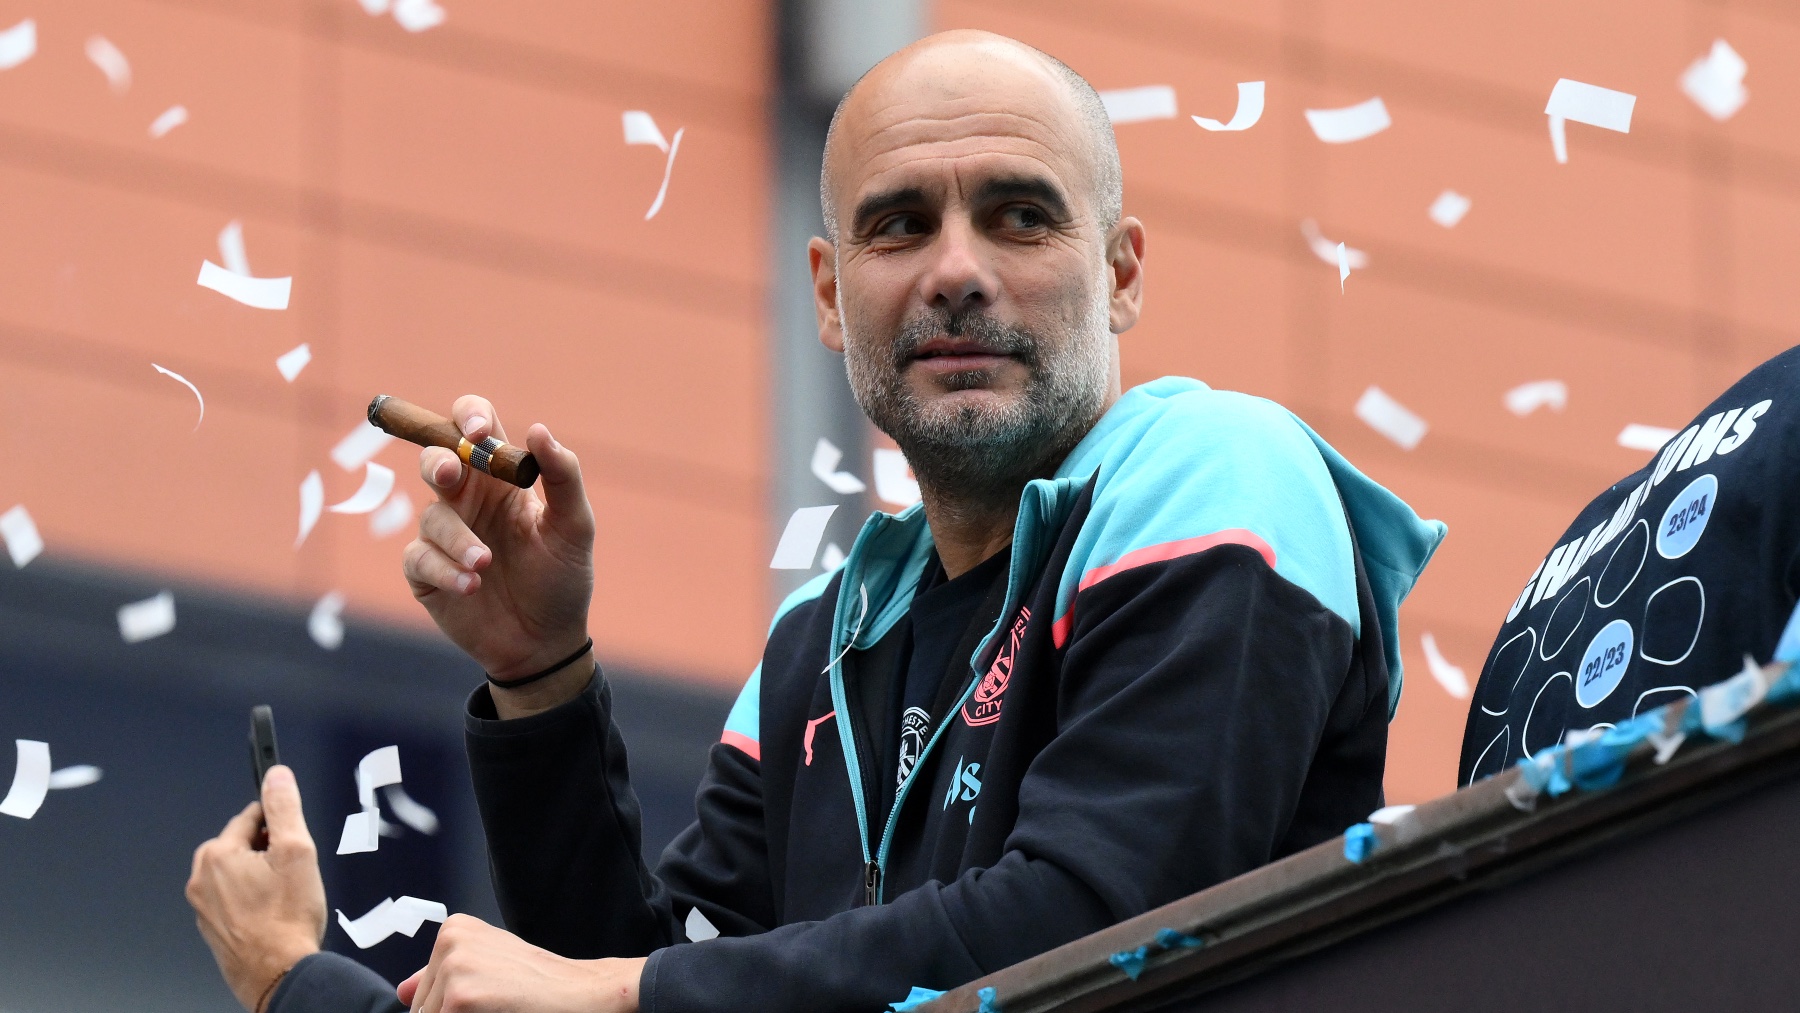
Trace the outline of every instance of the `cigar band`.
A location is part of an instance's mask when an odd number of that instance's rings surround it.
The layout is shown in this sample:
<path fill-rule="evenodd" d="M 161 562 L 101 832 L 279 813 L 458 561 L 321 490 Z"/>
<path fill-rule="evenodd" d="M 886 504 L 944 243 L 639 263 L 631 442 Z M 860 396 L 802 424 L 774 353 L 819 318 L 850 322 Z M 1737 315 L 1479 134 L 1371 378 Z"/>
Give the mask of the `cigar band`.
<path fill-rule="evenodd" d="M 460 440 L 457 452 L 459 457 L 466 463 L 477 470 L 491 475 L 491 461 L 494 454 L 505 444 L 491 436 L 476 444 L 472 444 L 465 438 Z"/>

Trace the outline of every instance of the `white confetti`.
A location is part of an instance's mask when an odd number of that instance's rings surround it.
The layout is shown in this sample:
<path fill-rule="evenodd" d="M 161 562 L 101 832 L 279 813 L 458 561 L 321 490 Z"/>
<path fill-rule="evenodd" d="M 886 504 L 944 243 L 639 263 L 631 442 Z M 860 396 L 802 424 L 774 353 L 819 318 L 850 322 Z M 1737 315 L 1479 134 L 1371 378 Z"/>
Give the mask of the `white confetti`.
<path fill-rule="evenodd" d="M 86 41 L 85 52 L 89 60 L 97 66 L 106 77 L 112 90 L 118 94 L 123 94 L 130 89 L 132 77 L 129 61 L 116 45 L 102 35 L 93 35 Z"/>
<path fill-rule="evenodd" d="M 396 0 L 393 6 L 393 15 L 397 23 L 407 31 L 417 33 L 436 27 L 444 23 L 447 17 L 446 11 L 432 0 Z"/>
<path fill-rule="evenodd" d="M 288 308 L 291 291 L 291 277 L 271 278 L 256 278 L 234 273 L 206 260 L 203 264 L 197 282 L 201 286 L 217 292 L 242 304 L 260 309 L 283 310 Z"/>
<path fill-rule="evenodd" d="M 1195 115 L 1191 117 L 1196 124 L 1209 131 L 1239 131 L 1246 130 L 1258 123 L 1263 113 L 1265 102 L 1265 82 L 1238 82 L 1238 103 L 1233 116 L 1228 123 Z"/>
<path fill-rule="evenodd" d="M 1112 124 L 1117 125 L 1160 119 L 1171 119 L 1177 116 L 1176 92 L 1166 84 L 1140 87 L 1099 92 L 1100 97 Z"/>
<path fill-rule="evenodd" d="M 665 165 L 665 170 L 660 187 L 652 204 L 646 213 L 645 220 L 651 220 L 663 207 L 671 177 L 673 164 L 686 128 L 678 128 L 674 136 Z"/>
<path fill-rule="evenodd" d="M 51 767 L 49 744 L 40 741 L 19 739 L 15 741 L 17 759 L 13 779 L 8 793 L 0 803 L 0 813 L 20 819 L 31 819 L 41 806 L 47 793 Z"/>
<path fill-rule="evenodd" d="M 218 248 L 226 269 L 239 275 L 250 276 L 252 272 L 247 257 L 241 222 L 233 219 L 222 229 L 217 238 Z"/>
<path fill-rule="evenodd" d="M 623 112 L 622 121 L 625 144 L 630 145 L 653 145 L 666 154 L 670 149 L 670 145 L 649 113 L 640 109 Z"/>
<path fill-rule="evenodd" d="M 799 508 L 788 520 L 770 564 L 771 569 L 811 569 L 827 523 L 837 508 L 835 505 Z"/>
<path fill-rule="evenodd" d="M 341 592 L 333 591 L 325 594 L 314 605 L 309 615 L 307 627 L 309 636 L 317 645 L 326 650 L 336 650 L 344 641 L 345 631 L 342 615 L 346 602 L 345 596 Z"/>
<path fill-rule="evenodd" d="M 377 539 L 386 538 L 408 527 L 415 516 L 415 508 L 409 496 L 403 491 L 395 491 L 382 507 L 370 514 L 369 530 L 372 536 Z"/>
<path fill-rule="evenodd" d="M 1677 430 L 1654 426 L 1632 423 L 1626 425 L 1617 436 L 1617 444 L 1624 448 L 1651 452 L 1655 452 L 1676 435 Z"/>
<path fill-rule="evenodd" d="M 363 466 L 395 438 L 364 420 L 336 444 L 330 454 L 331 459 L 344 471 L 353 471 Z"/>
<path fill-rule="evenodd" d="M 1460 700 L 1469 698 L 1470 687 L 1465 671 L 1447 660 L 1441 652 L 1432 633 L 1426 631 L 1422 636 L 1422 645 L 1429 669 L 1435 680 L 1454 698 Z"/>
<path fill-rule="evenodd" d="M 836 469 L 842 458 L 842 452 L 827 439 L 821 437 L 816 444 L 811 461 L 811 472 L 834 492 L 844 495 L 860 493 L 866 489 L 865 485 L 856 475 Z"/>
<path fill-rule="evenodd" d="M 340 909 L 336 911 L 340 926 L 359 949 L 369 949 L 396 933 L 413 937 L 426 921 L 442 923 L 448 916 L 447 907 L 443 904 L 403 895 L 399 900 L 385 899 L 364 915 L 356 919 L 349 919 Z"/>
<path fill-rule="evenodd" d="M 359 0 L 366 13 L 372 16 L 378 16 L 388 12 L 391 5 L 391 0 Z"/>
<path fill-rule="evenodd" d="M 122 639 L 127 643 L 137 643 L 167 634 L 174 628 L 176 620 L 175 603 L 171 592 L 163 591 L 151 598 L 121 606 L 117 612 L 118 623 Z"/>
<path fill-rule="evenodd" d="M 153 367 L 156 371 L 169 377 L 179 382 L 188 388 L 194 395 L 199 403 L 199 416 L 193 429 L 197 430 L 204 418 L 205 405 L 203 397 L 195 385 L 180 374 L 152 362 Z"/>
<path fill-rule="evenodd" d="M 16 568 L 23 568 L 43 551 L 44 543 L 34 522 L 26 508 L 19 503 L 0 515 L 0 536 L 5 542 L 8 554 Z"/>
<path fill-rule="evenodd" d="M 1565 121 L 1572 121 L 1619 132 L 1628 132 L 1635 103 L 1634 95 L 1564 78 L 1558 80 L 1544 110 L 1548 117 L 1555 158 L 1560 163 L 1567 163 Z"/>
<path fill-rule="evenodd" d="M 1345 289 L 1345 284 L 1351 270 L 1349 262 L 1346 243 L 1338 242 L 1335 252 L 1337 265 L 1339 269 L 1341 294 Z"/>
<path fill-rule="evenodd" d="M 873 477 L 877 497 L 886 502 L 905 508 L 919 502 L 921 496 L 918 484 L 912 475 L 902 452 L 896 449 L 878 448 L 873 451 Z"/>
<path fill-rule="evenodd" d="M 401 783 L 402 776 L 397 746 L 388 746 L 371 751 L 360 760 L 355 773 L 360 809 L 345 819 L 337 851 L 338 855 L 378 851 L 380 817 L 375 792 L 377 788 Z"/>
<path fill-rule="evenodd" d="M 278 370 L 287 382 L 292 383 L 310 362 L 312 358 L 309 343 L 303 343 L 277 358 L 276 363 Z"/>
<path fill-rule="evenodd" d="M 1329 143 L 1349 143 L 1368 138 L 1389 128 L 1392 121 L 1381 98 L 1376 97 L 1348 107 L 1304 111 L 1305 116 L 1315 135 L 1322 141 Z"/>
<path fill-rule="evenodd" d="M 1429 208 L 1428 214 L 1433 222 L 1446 229 L 1454 228 L 1465 216 L 1472 206 L 1472 199 L 1453 190 L 1447 189 L 1440 193 Z"/>
<path fill-rule="evenodd" d="M 1680 80 L 1682 91 L 1704 111 L 1718 121 L 1726 121 L 1742 108 L 1749 97 L 1743 83 L 1748 64 L 1724 39 L 1716 39 L 1707 56 L 1698 59 L 1686 69 Z"/>
<path fill-rule="evenodd" d="M 0 33 L 0 70 L 11 69 L 26 61 L 35 54 L 37 47 L 36 25 L 33 19 L 27 18 Z"/>
<path fill-rule="evenodd" d="M 1427 432 L 1428 423 L 1378 387 L 1370 385 L 1359 399 L 1355 407 L 1356 416 L 1381 434 L 1406 450 L 1414 450 Z"/>
<path fill-rule="evenodd" d="M 322 478 L 317 470 L 312 470 L 300 484 L 300 508 L 299 531 L 295 544 L 296 549 L 303 543 L 320 518 L 323 508 L 324 495 Z"/>
<path fill-rule="evenodd" d="M 51 790 L 66 790 L 89 786 L 100 781 L 104 773 L 98 766 L 82 764 L 59 769 L 51 772 L 48 778 L 47 787 Z"/>
<path fill-rule="evenodd" d="M 686 934 L 690 942 L 702 942 L 716 938 L 720 935 L 719 931 L 707 917 L 697 908 L 693 908 L 687 917 L 684 926 Z"/>
<path fill-rule="evenodd" d="M 1339 242 L 1335 242 L 1323 236 L 1314 220 L 1305 218 L 1300 224 L 1301 232 L 1315 256 L 1328 265 L 1339 266 L 1338 247 L 1344 246 L 1344 263 L 1353 270 L 1366 269 L 1369 264 L 1369 258 L 1366 252 Z"/>
<path fill-rule="evenodd" d="M 1566 384 L 1559 380 L 1542 380 L 1525 383 L 1511 389 L 1505 394 L 1504 401 L 1509 411 L 1523 418 L 1540 408 L 1547 407 L 1559 413 L 1566 408 L 1568 395 Z"/>
<path fill-rule="evenodd" d="M 440 827 L 440 822 L 434 811 L 413 799 L 405 790 L 403 785 L 396 784 L 383 787 L 383 793 L 394 815 L 405 825 L 422 834 L 435 835 Z"/>
<path fill-rule="evenodd" d="M 1399 823 L 1416 810 L 1416 806 L 1412 804 L 1401 804 L 1383 807 L 1370 814 L 1367 818 L 1367 822 L 1385 825 L 1395 825 Z"/>
<path fill-rule="evenodd" d="M 186 123 L 190 116 L 184 105 L 177 104 L 164 111 L 149 125 L 148 132 L 152 138 L 160 138 L 164 136 L 176 127 Z"/>
<path fill-rule="evenodd" d="M 395 485 L 395 472 L 382 465 L 370 462 L 365 465 L 365 476 L 362 485 L 350 498 L 328 508 L 331 512 L 341 514 L 362 514 L 372 512 L 385 501 Z"/>
<path fill-rule="evenodd" d="M 842 567 L 847 558 L 842 549 L 834 542 L 828 542 L 821 553 L 820 562 L 821 568 L 826 572 L 833 572 Z"/>

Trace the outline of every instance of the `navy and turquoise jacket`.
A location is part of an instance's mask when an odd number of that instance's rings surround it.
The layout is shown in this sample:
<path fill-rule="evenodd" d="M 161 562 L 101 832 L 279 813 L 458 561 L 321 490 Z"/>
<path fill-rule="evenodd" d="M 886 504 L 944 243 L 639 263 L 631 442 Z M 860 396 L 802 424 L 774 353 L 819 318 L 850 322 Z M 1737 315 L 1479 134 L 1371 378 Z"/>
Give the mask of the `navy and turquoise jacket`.
<path fill-rule="evenodd" d="M 859 674 L 865 655 L 906 612 L 933 545 L 922 508 L 870 517 L 841 568 L 806 585 L 780 606 L 759 665 L 735 703 L 696 798 L 697 818 L 651 869 L 639 856 L 637 808 L 603 678 L 561 709 L 500 723 L 483 688 L 470 699 L 468 746 L 505 923 L 527 940 L 567 956 L 650 955 L 640 983 L 644 1011 L 879 1010 L 915 987 L 949 988 L 1334 836 L 1380 805 L 1387 722 L 1401 690 L 1396 611 L 1445 533 L 1354 468 L 1290 413 L 1269 401 L 1168 377 L 1127 392 L 1049 478 L 1030 482 L 1021 498 L 1004 601 L 889 811 L 880 811 L 875 742 L 892 732 Z M 321 955 L 301 964 L 277 992 L 275 1013 L 381 1007 L 352 1001 L 348 961 Z M 695 909 L 722 935 L 690 944 L 686 928 Z"/>

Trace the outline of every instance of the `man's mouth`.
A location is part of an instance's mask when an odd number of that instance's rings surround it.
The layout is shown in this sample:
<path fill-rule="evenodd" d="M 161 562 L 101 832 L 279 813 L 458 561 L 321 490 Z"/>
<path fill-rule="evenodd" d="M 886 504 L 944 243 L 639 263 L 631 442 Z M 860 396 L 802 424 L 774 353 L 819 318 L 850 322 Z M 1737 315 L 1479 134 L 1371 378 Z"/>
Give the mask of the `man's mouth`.
<path fill-rule="evenodd" d="M 933 373 L 952 373 L 991 369 L 1015 358 L 1011 355 L 994 349 L 978 341 L 966 339 L 941 337 L 924 342 L 913 354 L 910 361 Z"/>

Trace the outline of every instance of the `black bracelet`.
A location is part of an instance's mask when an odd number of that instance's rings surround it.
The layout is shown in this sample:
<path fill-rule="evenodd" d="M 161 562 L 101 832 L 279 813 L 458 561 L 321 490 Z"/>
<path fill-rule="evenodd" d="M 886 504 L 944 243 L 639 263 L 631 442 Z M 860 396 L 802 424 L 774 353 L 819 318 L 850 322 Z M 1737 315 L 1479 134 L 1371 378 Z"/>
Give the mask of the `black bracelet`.
<path fill-rule="evenodd" d="M 484 673 L 491 684 L 498 687 L 511 689 L 530 684 L 551 676 L 577 660 L 593 648 L 594 642 L 590 636 L 581 647 L 571 654 L 546 668 L 540 671 L 521 678 L 503 681 L 496 679 L 490 674 Z"/>

